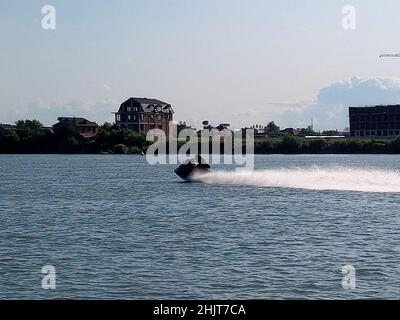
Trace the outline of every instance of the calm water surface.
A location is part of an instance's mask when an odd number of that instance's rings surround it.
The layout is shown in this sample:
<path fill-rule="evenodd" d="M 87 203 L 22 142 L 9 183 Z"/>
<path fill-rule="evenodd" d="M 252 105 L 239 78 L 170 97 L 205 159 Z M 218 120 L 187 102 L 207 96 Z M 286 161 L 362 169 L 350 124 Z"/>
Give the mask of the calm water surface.
<path fill-rule="evenodd" d="M 398 298 L 400 293 L 400 193 L 396 192 L 400 184 L 397 172 L 400 168 L 400 156 L 304 156 L 256 156 L 256 169 L 276 170 L 274 180 L 266 173 L 265 178 L 258 176 L 255 182 L 229 184 L 225 179 L 218 183 L 182 183 L 172 172 L 174 165 L 149 166 L 143 156 L 128 156 L 0 155 L 0 298 L 99 298 L 111 299 L 202 298 L 251 298 L 262 299 L 305 298 L 309 299 L 328 298 Z M 342 167 L 365 170 L 361 172 L 351 171 L 343 183 L 350 185 L 362 183 L 380 188 L 386 181 L 390 192 L 365 192 L 341 190 L 326 190 L 317 183 L 321 180 L 326 186 L 325 168 L 343 175 Z M 348 264 L 356 267 L 357 289 L 349 291 L 342 288 L 342 267 Z M 54 265 L 57 273 L 56 290 L 43 290 L 41 269 L 45 265 Z M 285 181 L 278 181 L 280 169 L 297 168 L 299 174 L 286 175 Z M 282 183 L 292 179 L 295 187 L 282 187 Z M 261 186 L 260 180 L 272 179 L 269 187 Z M 300 174 L 312 167 L 313 173 Z M 233 169 L 221 166 L 222 171 Z M 315 189 L 309 187 L 315 182 Z"/>

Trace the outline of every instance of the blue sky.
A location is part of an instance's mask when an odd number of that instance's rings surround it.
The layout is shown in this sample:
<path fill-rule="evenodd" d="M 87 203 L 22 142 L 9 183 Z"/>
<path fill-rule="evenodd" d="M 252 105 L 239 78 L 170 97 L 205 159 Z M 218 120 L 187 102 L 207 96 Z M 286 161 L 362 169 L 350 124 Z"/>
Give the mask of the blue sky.
<path fill-rule="evenodd" d="M 347 125 L 346 106 L 379 103 L 400 103 L 400 59 L 378 59 L 379 54 L 400 51 L 398 40 L 400 2 L 393 0 L 324 1 L 298 0 L 269 1 L 265 0 L 163 0 L 138 1 L 126 0 L 45 1 L 0 0 L 0 122 L 12 122 L 20 118 L 38 118 L 46 124 L 53 124 L 59 115 L 82 115 L 99 122 L 112 119 L 111 111 L 116 111 L 120 103 L 130 96 L 153 97 L 170 102 L 175 108 L 177 120 L 185 120 L 197 127 L 204 118 L 216 122 L 230 122 L 236 127 L 255 124 L 265 124 L 273 119 L 283 127 L 297 127 L 307 125 L 313 116 L 317 129 L 342 129 Z M 57 11 L 57 29 L 49 31 L 41 29 L 42 7 L 45 3 L 53 5 Z M 356 30 L 342 29 L 343 5 L 353 5 L 356 10 Z"/>

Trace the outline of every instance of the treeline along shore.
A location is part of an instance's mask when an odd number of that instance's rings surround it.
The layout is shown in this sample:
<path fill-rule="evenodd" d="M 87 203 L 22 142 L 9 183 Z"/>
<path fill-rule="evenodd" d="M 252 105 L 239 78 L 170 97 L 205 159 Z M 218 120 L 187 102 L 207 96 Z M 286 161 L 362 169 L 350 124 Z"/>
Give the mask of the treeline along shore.
<path fill-rule="evenodd" d="M 81 135 L 81 132 L 75 123 L 71 121 L 63 123 L 53 130 L 46 130 L 38 120 L 21 120 L 16 122 L 15 129 L 5 131 L 0 136 L 0 153 L 7 154 L 87 154 L 110 153 L 116 153 L 123 154 L 130 153 L 134 154 L 143 152 L 147 148 L 146 137 L 143 135 L 131 130 L 116 127 L 109 123 L 105 123 L 100 127 L 97 135 L 91 139 L 87 139 Z"/>
<path fill-rule="evenodd" d="M 68 122 L 53 131 L 45 130 L 39 121 L 33 120 L 21 120 L 16 123 L 15 129 L 0 133 L 0 154 L 139 154 L 145 152 L 150 144 L 144 135 L 128 129 L 122 128 L 106 123 L 100 126 L 98 134 L 92 139 L 85 139 L 73 122 Z M 400 137 L 389 140 L 382 139 L 338 138 L 321 139 L 317 137 L 310 139 L 288 135 L 267 138 L 255 141 L 254 154 L 400 154 Z M 221 142 L 221 153 L 224 149 L 223 141 Z M 247 149 L 243 142 L 243 153 Z M 183 144 L 179 142 L 178 147 Z"/>

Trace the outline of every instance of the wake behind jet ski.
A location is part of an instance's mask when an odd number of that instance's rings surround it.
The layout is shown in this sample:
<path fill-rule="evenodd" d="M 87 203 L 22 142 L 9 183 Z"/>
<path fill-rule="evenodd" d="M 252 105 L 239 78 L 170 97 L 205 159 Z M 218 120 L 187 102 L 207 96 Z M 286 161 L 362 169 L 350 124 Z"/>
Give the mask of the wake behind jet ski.
<path fill-rule="evenodd" d="M 193 173 L 198 172 L 205 173 L 210 171 L 210 166 L 199 154 L 196 158 L 192 159 L 186 161 L 175 169 L 174 172 L 181 178 L 186 181 L 192 181 L 192 179 Z"/>

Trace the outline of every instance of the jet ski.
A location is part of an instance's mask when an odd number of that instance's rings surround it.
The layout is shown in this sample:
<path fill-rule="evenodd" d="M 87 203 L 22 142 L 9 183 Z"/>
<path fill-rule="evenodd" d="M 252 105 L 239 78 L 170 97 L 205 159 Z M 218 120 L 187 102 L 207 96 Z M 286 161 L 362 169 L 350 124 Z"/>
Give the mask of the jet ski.
<path fill-rule="evenodd" d="M 188 160 L 183 163 L 175 169 L 174 170 L 175 173 L 181 178 L 186 181 L 192 181 L 192 177 L 195 172 L 205 173 L 210 171 L 210 166 L 199 154 L 196 158 Z"/>

